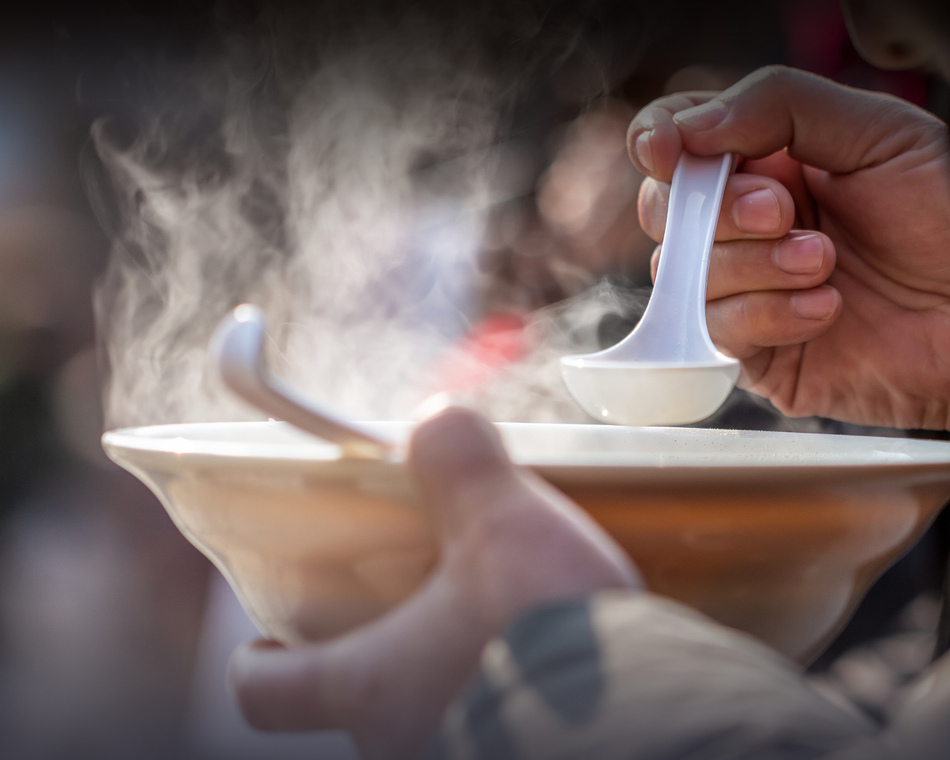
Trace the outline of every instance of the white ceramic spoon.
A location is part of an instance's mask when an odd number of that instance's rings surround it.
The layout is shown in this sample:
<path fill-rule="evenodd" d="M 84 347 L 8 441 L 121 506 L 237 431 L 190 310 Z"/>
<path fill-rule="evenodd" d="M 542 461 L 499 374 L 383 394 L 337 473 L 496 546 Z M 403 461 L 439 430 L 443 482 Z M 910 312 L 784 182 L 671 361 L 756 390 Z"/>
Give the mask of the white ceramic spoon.
<path fill-rule="evenodd" d="M 268 371 L 263 351 L 266 323 L 262 310 L 251 304 L 242 304 L 226 316 L 217 327 L 209 346 L 212 362 L 219 370 L 222 380 L 229 389 L 255 407 L 276 418 L 284 420 L 303 430 L 340 446 L 345 457 L 368 459 L 387 459 L 395 453 L 396 443 L 345 419 L 331 410 L 305 398 Z"/>
<path fill-rule="evenodd" d="M 562 372 L 565 383 L 578 404 L 598 420 L 631 426 L 688 424 L 708 417 L 725 401 L 739 376 L 739 362 L 720 353 L 709 338 L 705 316 L 708 265 L 725 185 L 732 167 L 732 156 L 699 157 L 683 153 L 674 173 L 661 257 L 653 292 L 643 317 L 631 334 L 618 344 L 599 353 L 562 357 Z"/>

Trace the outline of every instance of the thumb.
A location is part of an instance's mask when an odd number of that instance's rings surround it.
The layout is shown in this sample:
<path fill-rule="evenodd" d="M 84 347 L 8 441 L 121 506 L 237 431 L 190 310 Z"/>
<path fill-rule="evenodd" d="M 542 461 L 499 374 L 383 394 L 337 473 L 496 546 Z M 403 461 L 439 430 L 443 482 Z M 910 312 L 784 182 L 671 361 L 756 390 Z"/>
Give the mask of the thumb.
<path fill-rule="evenodd" d="M 476 413 L 462 408 L 451 408 L 419 425 L 410 442 L 408 462 L 415 475 L 425 503 L 438 510 L 436 516 L 447 536 L 457 535 L 465 529 L 481 509 L 507 499 L 501 498 L 527 489 L 507 454 L 494 426 Z"/>
<path fill-rule="evenodd" d="M 517 574 L 509 573 L 503 581 L 512 597 L 525 604 L 556 597 L 586 593 L 593 589 L 613 587 L 642 587 L 642 579 L 624 552 L 589 514 L 535 473 L 521 471 L 510 461 L 495 427 L 469 409 L 452 408 L 418 426 L 410 444 L 409 463 L 415 472 L 423 499 L 443 528 L 442 556 L 448 558 L 456 547 L 464 552 L 475 546 L 482 559 L 494 555 L 500 561 L 488 564 L 498 571 L 514 557 L 520 558 Z M 549 557 L 558 556 L 559 561 L 552 564 Z"/>
<path fill-rule="evenodd" d="M 732 152 L 750 158 L 762 158 L 786 147 L 791 157 L 805 164 L 834 173 L 847 173 L 883 163 L 916 147 L 943 143 L 947 128 L 933 116 L 911 104 L 892 96 L 854 89 L 802 71 L 777 66 L 759 69 L 707 102 L 673 113 L 672 119 L 678 130 L 684 148 L 701 156 Z"/>

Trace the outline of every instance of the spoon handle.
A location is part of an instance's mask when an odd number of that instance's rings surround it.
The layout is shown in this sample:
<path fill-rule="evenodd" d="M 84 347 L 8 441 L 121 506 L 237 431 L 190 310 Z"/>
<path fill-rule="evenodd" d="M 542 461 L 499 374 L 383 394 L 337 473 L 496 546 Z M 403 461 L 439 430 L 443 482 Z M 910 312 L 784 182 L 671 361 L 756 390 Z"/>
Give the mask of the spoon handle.
<path fill-rule="evenodd" d="M 276 418 L 284 420 L 303 430 L 340 446 L 345 457 L 368 459 L 387 459 L 395 452 L 396 444 L 342 417 L 330 409 L 304 397 L 295 390 L 268 372 L 263 352 L 266 324 L 263 314 L 259 308 L 251 304 L 242 304 L 226 316 L 217 327 L 209 348 L 212 360 L 226 386 L 238 396 L 258 409 Z"/>
<path fill-rule="evenodd" d="M 733 165 L 732 153 L 710 157 L 700 157 L 683 152 L 673 175 L 667 219 L 658 270 L 652 295 L 642 322 L 644 328 L 639 335 L 640 346 L 645 355 L 654 354 L 658 357 L 674 356 L 681 361 L 702 361 L 718 353 L 708 334 L 705 313 L 708 267 L 725 186 Z"/>

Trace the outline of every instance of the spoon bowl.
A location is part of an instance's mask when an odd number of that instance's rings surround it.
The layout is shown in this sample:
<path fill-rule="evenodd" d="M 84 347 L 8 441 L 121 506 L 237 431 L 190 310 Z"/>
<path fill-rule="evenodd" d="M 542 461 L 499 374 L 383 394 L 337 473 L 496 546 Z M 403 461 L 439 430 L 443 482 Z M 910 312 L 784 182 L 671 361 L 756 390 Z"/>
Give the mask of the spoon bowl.
<path fill-rule="evenodd" d="M 577 356 L 562 360 L 562 376 L 570 392 L 586 412 L 596 419 L 616 424 L 646 426 L 691 424 L 712 415 L 723 403 L 734 387 L 739 373 L 739 362 L 732 361 L 703 365 L 679 365 L 638 362 L 620 362 Z"/>

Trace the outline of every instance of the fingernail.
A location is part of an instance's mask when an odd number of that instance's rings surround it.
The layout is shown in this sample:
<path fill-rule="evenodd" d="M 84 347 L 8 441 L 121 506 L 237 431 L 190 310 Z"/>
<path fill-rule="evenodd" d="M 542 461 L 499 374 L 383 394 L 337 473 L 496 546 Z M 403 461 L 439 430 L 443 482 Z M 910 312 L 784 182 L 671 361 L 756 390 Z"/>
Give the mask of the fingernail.
<path fill-rule="evenodd" d="M 674 122 L 684 125 L 694 130 L 701 131 L 710 129 L 720 124 L 729 112 L 725 104 L 717 100 L 713 100 L 706 103 L 683 110 L 673 115 Z"/>
<path fill-rule="evenodd" d="M 644 168 L 652 173 L 654 166 L 650 142 L 651 132 L 645 131 L 638 136 L 635 142 L 635 151 L 638 159 Z"/>
<path fill-rule="evenodd" d="M 838 301 L 837 293 L 832 289 L 827 287 L 821 287 L 815 289 L 796 292 L 790 298 L 790 306 L 792 311 L 796 316 L 806 319 L 824 320 L 830 318 L 834 313 L 837 307 Z"/>
<path fill-rule="evenodd" d="M 763 189 L 748 193 L 739 197 L 734 203 L 732 212 L 734 221 L 738 229 L 750 233 L 760 234 L 777 232 L 781 224 L 781 211 L 777 197 L 771 189 Z"/>
<path fill-rule="evenodd" d="M 774 246 L 772 252 L 772 258 L 775 265 L 780 269 L 790 274 L 816 274 L 821 268 L 824 256 L 823 245 L 820 235 L 812 234 L 790 236 Z"/>

